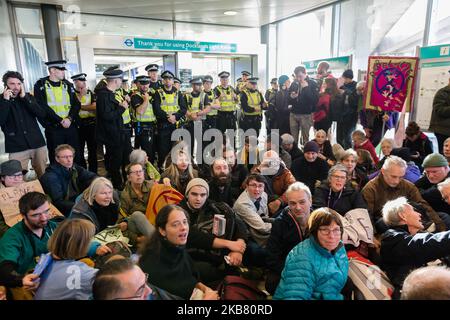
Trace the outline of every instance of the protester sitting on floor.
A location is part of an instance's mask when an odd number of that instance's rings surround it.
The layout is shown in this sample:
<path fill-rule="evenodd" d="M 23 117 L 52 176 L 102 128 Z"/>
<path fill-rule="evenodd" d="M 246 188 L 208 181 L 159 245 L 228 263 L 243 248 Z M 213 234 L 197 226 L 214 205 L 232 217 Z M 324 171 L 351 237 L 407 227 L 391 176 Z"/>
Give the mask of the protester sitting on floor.
<path fill-rule="evenodd" d="M 292 163 L 292 159 L 290 154 L 285 150 L 281 147 L 282 142 L 281 139 L 278 134 L 273 133 L 269 135 L 268 135 L 265 142 L 265 150 L 267 151 L 271 151 L 271 150 L 278 153 L 279 157 L 283 162 L 288 170 L 289 168 L 290 170 Z M 272 138 L 277 140 L 272 142 Z"/>
<path fill-rule="evenodd" d="M 320 149 L 316 142 L 310 141 L 305 144 L 303 152 L 304 152 L 304 158 L 299 158 L 293 162 L 291 170 L 296 180 L 304 183 L 308 186 L 312 193 L 314 193 L 315 188 L 322 180 L 326 179 L 329 167 L 326 161 L 319 158 L 318 155 Z"/>
<path fill-rule="evenodd" d="M 431 188 L 425 193 L 423 195 L 424 200 L 428 202 L 433 209 L 439 214 L 441 218 L 444 222 L 450 231 L 450 178 L 448 178 L 436 186 Z"/>
<path fill-rule="evenodd" d="M 148 220 L 144 214 L 140 212 L 133 212 L 128 218 L 119 218 L 119 212 L 120 204 L 118 192 L 114 190 L 111 182 L 107 178 L 99 177 L 94 180 L 78 199 L 71 213 L 70 218 L 76 218 L 90 220 L 95 226 L 95 233 L 97 234 L 110 226 L 118 225 L 125 236 L 129 238 L 132 245 L 135 245 L 145 237 L 149 238 L 155 231 L 154 226 L 150 224 Z"/>
<path fill-rule="evenodd" d="M 249 172 L 246 166 L 242 164 L 238 164 L 237 161 L 236 154 L 234 150 L 230 148 L 225 148 L 223 152 L 223 156 L 228 164 L 229 170 L 231 174 L 231 187 L 235 190 L 239 190 L 239 195 L 243 191 L 244 187 L 244 182 Z M 212 163 L 211 167 L 214 165 Z M 213 172 L 215 170 L 212 168 Z"/>
<path fill-rule="evenodd" d="M 319 147 L 319 151 L 318 156 L 319 158 L 326 161 L 329 166 L 331 166 L 335 164 L 336 163 L 336 159 L 335 159 L 330 141 L 327 138 L 327 133 L 323 130 L 321 129 L 316 132 L 315 137 L 312 141 L 316 142 L 317 143 Z"/>
<path fill-rule="evenodd" d="M 347 281 L 349 264 L 345 249 L 341 239 L 343 231 L 343 226 L 339 214 L 332 210 L 327 208 L 321 208 L 312 212 L 308 222 L 310 235 L 309 238 L 301 242 L 291 250 L 286 259 L 285 266 L 282 273 L 280 282 L 273 297 L 274 300 L 343 300 L 343 296 L 341 292 Z"/>
<path fill-rule="evenodd" d="M 294 144 L 294 140 L 293 136 L 288 133 L 286 133 L 281 136 L 282 142 L 281 147 L 290 154 L 292 162 L 298 158 L 303 157 L 303 153 L 298 147 L 298 146 Z"/>
<path fill-rule="evenodd" d="M 357 152 L 358 158 L 357 165 L 362 168 L 363 168 L 367 175 L 368 175 L 376 171 L 376 168 L 372 158 L 370 154 L 367 150 L 361 149 L 357 149 L 356 152 Z"/>
<path fill-rule="evenodd" d="M 147 155 L 145 151 L 141 149 L 136 149 L 131 152 L 129 157 L 130 163 L 140 163 L 144 168 L 145 180 L 148 180 L 159 181 L 161 177 L 160 173 L 158 171 L 149 160 Z"/>
<path fill-rule="evenodd" d="M 56 163 L 52 164 L 46 169 L 45 173 L 40 179 L 43 189 L 49 196 L 55 206 L 67 217 L 75 203 L 75 199 L 85 190 L 96 176 L 96 174 L 87 170 L 73 162 L 75 151 L 73 147 L 67 144 L 63 144 L 56 147 L 55 154 Z"/>
<path fill-rule="evenodd" d="M 24 183 L 24 176 L 28 171 L 22 169 L 20 161 L 16 160 L 9 160 L 4 162 L 0 165 L 0 180 L 1 178 L 0 188 L 11 187 L 16 187 Z M 6 222 L 0 209 L 0 239 L 5 234 L 9 227 Z"/>
<path fill-rule="evenodd" d="M 67 219 L 60 224 L 48 241 L 48 247 L 52 260 L 44 271 L 40 276 L 39 287 L 34 298 L 36 300 L 88 300 L 92 293 L 92 282 L 98 270 L 89 266 L 85 263 L 78 260 L 87 256 L 91 241 L 95 234 L 95 226 L 90 222 L 86 220 L 76 219 Z"/>
<path fill-rule="evenodd" d="M 366 150 L 371 154 L 372 158 L 376 165 L 379 161 L 379 159 L 377 155 L 374 147 L 370 140 L 366 137 L 366 135 L 363 131 L 359 130 L 355 130 L 352 134 L 352 138 L 355 150 L 362 149 Z"/>
<path fill-rule="evenodd" d="M 401 295 L 401 300 L 450 300 L 450 270 L 448 267 L 440 266 L 426 266 L 412 271 L 406 278 L 403 284 Z"/>
<path fill-rule="evenodd" d="M 380 253 L 382 263 L 381 267 L 386 271 L 388 276 L 395 288 L 393 298 L 398 300 L 404 280 L 410 271 L 420 267 L 435 260 L 448 256 L 450 249 L 450 231 L 436 233 L 422 232 L 424 228 L 421 216 L 408 202 L 407 197 L 399 197 L 386 203 L 383 208 L 383 219 L 385 223 L 389 228 L 382 236 Z"/>
<path fill-rule="evenodd" d="M 266 290 L 273 295 L 279 283 L 286 258 L 289 252 L 300 242 L 306 239 L 308 235 L 308 220 L 310 215 L 312 198 L 308 187 L 304 184 L 300 182 L 296 182 L 291 184 L 286 192 L 287 201 L 288 205 L 273 222 L 271 232 L 266 247 L 267 251 L 267 255 L 266 259 L 268 271 L 265 284 Z"/>
<path fill-rule="evenodd" d="M 412 159 L 421 170 L 423 170 L 421 166 L 426 156 L 433 153 L 433 146 L 431 141 L 421 130 L 417 123 L 411 120 L 405 130 L 406 139 L 405 137 L 404 141 L 402 146 L 410 149 Z"/>
<path fill-rule="evenodd" d="M 380 170 L 384 163 L 384 162 L 391 153 L 391 152 L 395 147 L 395 143 L 393 139 L 387 138 L 383 138 L 380 144 L 381 149 L 383 156 L 382 160 L 381 158 L 380 160 L 376 166 L 377 169 Z"/>
<path fill-rule="evenodd" d="M 177 145 L 172 150 L 171 154 L 176 158 L 171 160 L 171 164 L 167 166 L 165 171 L 161 174 L 161 178 L 168 178 L 174 188 L 182 194 L 184 194 L 187 185 L 190 180 L 198 177 L 198 172 L 193 168 L 189 154 L 182 148 Z"/>
<path fill-rule="evenodd" d="M 226 160 L 222 158 L 216 158 L 211 165 L 211 179 L 209 182 L 210 187 L 209 198 L 217 202 L 224 202 L 232 207 L 234 203 L 240 194 L 240 187 L 233 186 L 232 181 L 232 176 L 230 172 L 230 168 Z"/>
<path fill-rule="evenodd" d="M 352 149 L 347 149 L 349 150 L 344 151 L 339 162 L 343 164 L 347 168 L 349 180 L 355 190 L 361 191 L 366 184 L 369 180 L 364 170 L 360 168 L 357 164 L 358 157 L 356 152 Z"/>
<path fill-rule="evenodd" d="M 354 189 L 348 179 L 346 167 L 341 164 L 337 164 L 330 169 L 328 175 L 328 179 L 321 184 L 316 190 L 313 199 L 313 207 L 316 208 L 327 207 L 334 210 L 343 216 L 349 211 L 358 208 L 367 209 L 367 205 L 360 192 Z"/>
<path fill-rule="evenodd" d="M 188 239 L 189 231 L 189 219 L 187 213 L 180 207 L 173 205 L 167 205 L 159 211 L 156 217 L 155 226 L 157 230 L 143 249 L 139 264 L 143 271 L 149 274 L 149 281 L 159 287 L 171 293 L 186 299 L 190 298 L 195 288 L 203 292 L 204 299 L 218 300 L 218 293 L 201 282 L 197 271 L 185 248 Z"/>
<path fill-rule="evenodd" d="M 444 141 L 443 150 L 443 154 L 446 158 L 450 167 L 450 137 Z"/>
<path fill-rule="evenodd" d="M 432 153 L 425 157 L 422 165 L 424 172 L 423 176 L 415 182 L 415 186 L 418 188 L 423 196 L 427 191 L 450 176 L 450 168 L 448 164 L 447 159 L 442 155 L 438 153 Z"/>

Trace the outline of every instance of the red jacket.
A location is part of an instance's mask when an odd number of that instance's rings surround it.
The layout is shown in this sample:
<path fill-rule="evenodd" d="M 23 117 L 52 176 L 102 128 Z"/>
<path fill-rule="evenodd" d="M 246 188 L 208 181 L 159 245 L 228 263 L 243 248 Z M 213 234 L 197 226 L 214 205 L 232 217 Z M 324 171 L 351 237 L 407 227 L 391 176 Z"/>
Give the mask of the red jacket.
<path fill-rule="evenodd" d="M 367 150 L 371 155 L 373 160 L 374 160 L 375 164 L 378 164 L 379 160 L 374 147 L 372 143 L 371 143 L 369 139 L 366 139 L 364 142 L 357 146 L 355 146 L 355 148 L 356 150 L 361 149 Z"/>

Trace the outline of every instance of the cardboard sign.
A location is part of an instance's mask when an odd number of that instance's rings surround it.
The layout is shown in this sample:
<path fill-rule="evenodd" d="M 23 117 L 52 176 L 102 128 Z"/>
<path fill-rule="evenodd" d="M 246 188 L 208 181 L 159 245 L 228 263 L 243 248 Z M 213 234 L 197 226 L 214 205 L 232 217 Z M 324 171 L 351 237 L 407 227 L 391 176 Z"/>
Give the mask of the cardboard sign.
<path fill-rule="evenodd" d="M 19 210 L 19 199 L 25 194 L 31 192 L 39 192 L 44 194 L 43 188 L 38 180 L 33 181 L 24 183 L 16 187 L 9 187 L 0 189 L 0 210 L 7 225 L 11 227 L 22 220 L 22 216 Z M 59 210 L 50 203 L 50 212 L 49 217 L 50 219 L 56 216 L 63 216 Z"/>
<path fill-rule="evenodd" d="M 116 241 L 121 241 L 127 244 L 128 244 L 129 240 L 127 237 L 123 236 L 122 231 L 117 227 L 113 227 L 111 228 L 107 228 L 95 235 L 94 240 L 98 242 L 102 245 L 103 245 Z"/>

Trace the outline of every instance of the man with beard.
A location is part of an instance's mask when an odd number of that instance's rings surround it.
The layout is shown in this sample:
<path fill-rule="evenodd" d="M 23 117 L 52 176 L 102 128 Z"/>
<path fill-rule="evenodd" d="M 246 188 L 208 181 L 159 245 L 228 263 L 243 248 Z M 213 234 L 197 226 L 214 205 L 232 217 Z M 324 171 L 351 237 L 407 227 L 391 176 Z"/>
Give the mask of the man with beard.
<path fill-rule="evenodd" d="M 26 290 L 35 290 L 38 286 L 40 281 L 32 281 L 38 278 L 38 275 L 26 274 L 36 266 L 36 258 L 42 254 L 48 252 L 47 243 L 57 226 L 55 222 L 49 220 L 49 202 L 46 195 L 38 192 L 31 192 L 22 196 L 19 201 L 19 209 L 23 219 L 8 230 L 0 241 L 0 285 L 13 288 L 18 287 L 22 287 Z"/>
<path fill-rule="evenodd" d="M 209 184 L 210 188 L 210 193 L 209 198 L 217 202 L 224 202 L 230 206 L 232 206 L 239 195 L 239 189 L 234 189 L 231 185 L 231 176 L 228 164 L 226 160 L 222 158 L 218 158 L 214 160 L 211 166 L 212 178 Z"/>
<path fill-rule="evenodd" d="M 231 207 L 223 202 L 217 202 L 213 201 L 208 198 L 209 187 L 206 181 L 199 178 L 195 178 L 190 181 L 186 190 L 186 196 L 179 205 L 186 210 L 189 215 L 189 220 L 190 226 L 210 235 L 234 242 L 240 242 L 244 245 L 248 237 L 245 224 L 236 216 Z M 243 257 L 242 253 L 238 251 L 226 250 L 205 250 L 190 246 L 189 249 L 189 254 L 193 259 L 197 269 L 200 273 L 200 278 L 207 283 L 222 279 L 224 276 L 222 269 L 226 257 L 227 261 L 230 266 L 237 266 L 241 265 Z M 215 228 L 216 215 L 222 215 L 224 219 L 222 222 L 223 229 L 219 226 Z M 226 267 L 225 273 L 229 269 Z"/>
<path fill-rule="evenodd" d="M 312 199 L 309 188 L 304 184 L 300 182 L 295 182 L 289 186 L 286 194 L 288 205 L 274 221 L 272 224 L 272 230 L 266 246 L 267 252 L 267 264 L 268 270 L 265 286 L 267 291 L 273 295 L 278 285 L 287 255 L 294 247 L 308 236 L 308 220 L 310 215 Z"/>
<path fill-rule="evenodd" d="M 239 190 L 241 193 L 245 187 L 244 182 L 249 173 L 247 167 L 242 164 L 238 164 L 235 151 L 230 148 L 224 149 L 223 155 L 226 160 L 228 164 L 229 170 L 231 174 L 231 187 L 235 190 Z"/>
<path fill-rule="evenodd" d="M 281 160 L 278 154 L 274 150 L 269 150 L 263 156 L 263 160 L 261 164 L 253 170 L 253 172 L 260 173 L 265 179 L 266 192 L 268 196 L 268 206 L 270 215 L 273 216 L 279 211 L 285 207 L 287 201 L 285 193 L 289 186 L 296 181 L 290 170 L 286 168 L 286 166 Z"/>

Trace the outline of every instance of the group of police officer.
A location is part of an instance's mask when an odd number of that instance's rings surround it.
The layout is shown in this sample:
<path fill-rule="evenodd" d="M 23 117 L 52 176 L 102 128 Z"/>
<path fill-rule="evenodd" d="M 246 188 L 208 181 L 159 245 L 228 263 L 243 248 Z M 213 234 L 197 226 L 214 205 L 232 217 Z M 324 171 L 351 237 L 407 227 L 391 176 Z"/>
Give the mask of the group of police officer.
<path fill-rule="evenodd" d="M 203 132 L 211 128 L 219 128 L 223 134 L 229 129 L 237 130 L 237 122 L 242 130 L 254 128 L 259 136 L 263 110 L 267 110 L 267 103 L 257 87 L 258 78 L 252 78 L 250 72 L 242 71 L 242 78 L 238 83 L 237 88 L 233 88 L 229 82 L 230 73 L 225 71 L 219 73 L 220 83 L 212 90 L 213 78 L 209 75 L 191 80 L 192 92 L 181 93 L 179 86 L 181 82 L 168 69 L 160 74 L 162 80 L 158 80 L 158 65 L 152 63 L 146 67 L 147 75 L 136 76 L 130 91 L 124 88 L 124 72 L 117 66 L 109 68 L 103 73 L 104 77 L 97 85 L 93 92 L 87 88 L 85 72 L 72 76 L 73 85 L 64 78 L 66 60 L 46 62 L 50 75 L 37 81 L 34 88 L 34 93 L 38 103 L 48 109 L 48 116 L 44 125 L 50 161 L 54 161 L 54 151 L 57 145 L 65 143 L 72 145 L 77 151 L 75 161 L 86 168 L 83 150 L 87 144 L 89 170 L 97 173 L 97 146 L 105 145 L 105 165 L 115 188 L 121 189 L 126 178 L 125 167 L 132 149 L 131 138 L 134 131 L 135 141 L 134 148 L 141 148 L 145 150 L 151 162 L 157 161 L 160 169 L 172 147 L 171 136 L 173 131 L 178 128 L 186 128 L 191 134 L 191 151 L 193 152 L 194 131 L 197 126 Z M 237 120 L 237 111 L 241 105 L 241 117 Z"/>

